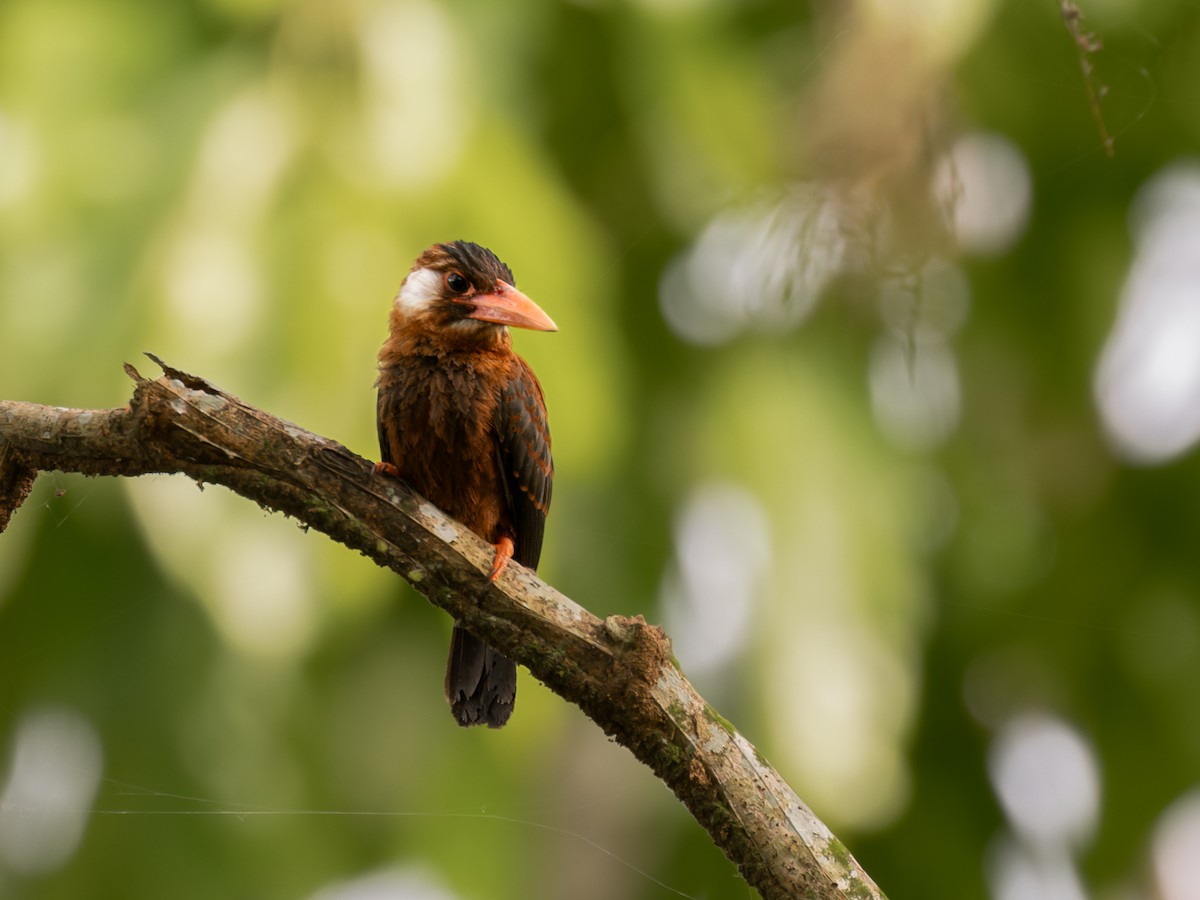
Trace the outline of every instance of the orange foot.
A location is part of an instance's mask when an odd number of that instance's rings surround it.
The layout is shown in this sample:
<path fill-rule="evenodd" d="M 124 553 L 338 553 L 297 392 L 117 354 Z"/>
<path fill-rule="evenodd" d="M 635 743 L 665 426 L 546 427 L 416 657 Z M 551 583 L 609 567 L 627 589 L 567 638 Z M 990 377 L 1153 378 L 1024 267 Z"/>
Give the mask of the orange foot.
<path fill-rule="evenodd" d="M 381 461 L 375 463 L 373 469 L 373 474 L 377 476 L 385 474 L 395 478 L 400 478 L 400 473 L 396 466 L 388 462 Z"/>
<path fill-rule="evenodd" d="M 488 582 L 495 582 L 504 570 L 516 550 L 513 542 L 509 537 L 505 537 L 495 544 L 495 555 L 492 567 L 488 578 Z"/>

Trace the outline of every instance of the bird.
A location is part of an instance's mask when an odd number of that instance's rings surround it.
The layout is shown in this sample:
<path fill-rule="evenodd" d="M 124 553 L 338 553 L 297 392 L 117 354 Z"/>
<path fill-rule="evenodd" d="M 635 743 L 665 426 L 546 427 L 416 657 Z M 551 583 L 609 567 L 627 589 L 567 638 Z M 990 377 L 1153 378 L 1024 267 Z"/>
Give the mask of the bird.
<path fill-rule="evenodd" d="M 552 492 L 554 469 L 543 389 L 529 365 L 513 351 L 510 328 L 557 331 L 554 320 L 516 287 L 512 270 L 491 251 L 475 243 L 460 240 L 433 244 L 418 256 L 402 283 L 390 309 L 389 334 L 378 355 L 377 422 L 381 459 L 374 472 L 399 479 L 496 548 L 487 582 L 495 582 L 511 559 L 533 570 L 538 565 Z M 514 662 L 454 622 L 444 690 L 455 719 L 460 726 L 486 725 L 495 729 L 507 723 L 515 704 L 516 668 Z"/>

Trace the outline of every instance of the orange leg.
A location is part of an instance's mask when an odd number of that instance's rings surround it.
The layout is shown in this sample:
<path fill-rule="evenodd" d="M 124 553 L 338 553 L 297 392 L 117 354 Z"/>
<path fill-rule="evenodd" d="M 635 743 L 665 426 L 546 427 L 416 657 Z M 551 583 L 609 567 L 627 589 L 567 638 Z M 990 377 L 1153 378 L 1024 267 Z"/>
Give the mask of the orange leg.
<path fill-rule="evenodd" d="M 373 469 L 373 474 L 377 476 L 383 474 L 385 474 L 395 478 L 399 478 L 399 472 L 396 466 L 388 462 L 379 461 L 375 463 Z"/>
<path fill-rule="evenodd" d="M 499 542 L 495 544 L 495 555 L 493 563 L 488 579 L 489 582 L 495 582 L 504 570 L 514 553 L 515 549 L 513 541 L 507 537 L 503 537 Z"/>

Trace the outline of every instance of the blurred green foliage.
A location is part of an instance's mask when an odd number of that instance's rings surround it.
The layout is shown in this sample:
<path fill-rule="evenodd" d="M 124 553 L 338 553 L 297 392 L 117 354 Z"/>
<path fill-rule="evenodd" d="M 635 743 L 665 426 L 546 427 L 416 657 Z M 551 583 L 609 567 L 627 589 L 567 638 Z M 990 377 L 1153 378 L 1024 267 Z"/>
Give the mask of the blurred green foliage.
<path fill-rule="evenodd" d="M 548 393 L 558 475 L 541 574 L 592 611 L 666 619 L 684 669 L 834 829 L 892 898 L 1012 897 L 1032 833 L 999 798 L 1006 742 L 1032 715 L 1078 737 L 1099 801 L 1089 813 L 1087 765 L 1066 766 L 1085 786 L 1069 836 L 1040 849 L 1095 896 L 1179 896 L 1159 882 L 1163 814 L 1200 781 L 1200 573 L 1195 562 L 1200 470 L 1195 452 L 1135 466 L 1102 427 L 1095 374 L 1138 249 L 1129 229 L 1140 188 L 1200 142 L 1200 7 L 1168 0 L 1098 0 L 1082 8 L 1104 49 L 1085 55 L 1116 155 L 1106 159 L 1074 45 L 1056 4 L 722 3 L 717 0 L 488 4 L 477 1 L 7 0 L 0 8 L 0 397 L 74 406 L 118 406 L 129 394 L 120 362 L 152 371 L 142 349 L 373 458 L 373 372 L 390 302 L 413 257 L 434 240 L 466 238 L 494 248 L 562 331 L 516 338 Z M 219 490 L 161 477 L 124 484 L 46 473 L 0 544 L 0 840 L 0 897 L 335 897 L 357 878 L 364 897 L 747 897 L 735 871 L 673 798 L 581 715 L 523 675 L 513 723 L 494 733 L 456 729 L 440 695 L 448 622 L 388 572 Z M 974 226 L 967 218 L 976 188 L 960 136 L 993 135 L 984 175 L 1009 173 Z M 79 775 L 82 833 L 41 815 L 67 772 Z M 79 757 L 55 755 L 80 729 Z M 22 807 L 16 784 L 38 787 Z"/>

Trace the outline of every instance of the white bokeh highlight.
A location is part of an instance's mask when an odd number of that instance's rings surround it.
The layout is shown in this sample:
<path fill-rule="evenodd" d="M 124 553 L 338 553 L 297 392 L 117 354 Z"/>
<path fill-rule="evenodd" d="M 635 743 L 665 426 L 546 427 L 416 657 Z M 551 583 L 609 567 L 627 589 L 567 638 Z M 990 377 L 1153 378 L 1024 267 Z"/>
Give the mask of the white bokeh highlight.
<path fill-rule="evenodd" d="M 709 223 L 689 251 L 673 261 L 665 271 L 659 289 L 660 308 L 669 327 L 683 340 L 700 346 L 727 343 L 747 328 L 770 332 L 792 328 L 808 316 L 822 290 L 843 267 L 847 246 L 844 230 L 845 208 L 834 192 L 811 184 L 800 184 L 778 203 L 764 203 L 721 212 Z"/>
<path fill-rule="evenodd" d="M 311 894 L 309 900 L 457 900 L 458 895 L 445 886 L 431 874 L 418 868 L 399 866 L 370 872 L 342 881 L 328 885 Z"/>
<path fill-rule="evenodd" d="M 1099 769 L 1090 744 L 1072 727 L 1057 717 L 1040 713 L 1020 715 L 1005 726 L 995 740 L 989 754 L 988 771 L 995 791 L 1014 831 L 1032 845 L 1044 847 L 1079 847 L 1090 838 L 1097 826 L 1100 803 L 1100 780 Z"/>
<path fill-rule="evenodd" d="M 1131 223 L 1137 252 L 1123 290 L 1117 320 L 1101 354 L 1094 380 L 1094 393 L 1108 437 L 1118 453 L 1130 461 L 1145 464 L 1163 463 L 1187 451 L 1200 437 L 1200 161 L 1176 162 L 1152 178 L 1139 192 L 1134 203 Z"/>
<path fill-rule="evenodd" d="M 60 708 L 40 708 L 22 717 L 16 729 L 7 779 L 0 794 L 0 859 L 6 868 L 25 876 L 56 870 L 71 857 L 80 842 L 103 771 L 102 745 L 93 727 L 76 712 Z"/>
<path fill-rule="evenodd" d="M 1007 721 L 994 739 L 988 755 L 988 774 L 1012 831 L 999 836 L 988 861 L 988 881 L 995 900 L 1088 900 L 1075 856 L 1089 842 L 1098 825 L 1101 795 L 1099 766 L 1089 742 L 1077 730 L 1057 716 L 1042 712 L 1020 714 Z"/>
<path fill-rule="evenodd" d="M 1008 250 L 1025 231 L 1032 205 L 1032 181 L 1029 165 L 1024 155 L 1013 142 L 998 134 L 975 132 L 960 137 L 939 164 L 934 177 L 935 198 L 947 212 L 952 232 L 963 251 L 981 256 L 997 256 Z"/>
<path fill-rule="evenodd" d="M 944 443 L 955 431 L 960 418 L 961 393 L 957 363 L 948 345 L 942 341 L 907 342 L 892 335 L 886 335 L 876 342 L 870 358 L 869 379 L 873 412 L 882 431 L 894 445 L 913 451 L 929 451 Z"/>
<path fill-rule="evenodd" d="M 700 675 L 717 670 L 734 660 L 748 641 L 759 594 L 770 563 L 770 527 L 766 514 L 752 494 L 731 484 L 713 484 L 700 487 L 684 504 L 675 521 L 675 564 L 663 582 L 664 621 L 672 639 L 675 654 L 691 674 Z"/>
<path fill-rule="evenodd" d="M 1194 789 L 1173 803 L 1161 816 L 1154 829 L 1151 846 L 1153 869 L 1159 900 L 1200 900 L 1200 789 Z"/>
<path fill-rule="evenodd" d="M 1044 854 L 1007 836 L 998 840 L 989 852 L 987 870 L 989 886 L 993 900 L 1089 900 L 1089 896 L 1072 858 L 1058 847 Z"/>
<path fill-rule="evenodd" d="M 876 341 L 870 357 L 868 375 L 873 414 L 881 430 L 890 442 L 902 449 L 917 452 L 934 450 L 955 433 L 961 417 L 961 389 L 959 367 L 949 339 L 963 326 L 969 314 L 970 292 L 967 278 L 958 266 L 936 257 L 910 273 L 902 273 L 883 280 L 878 289 L 878 308 L 885 330 Z"/>

